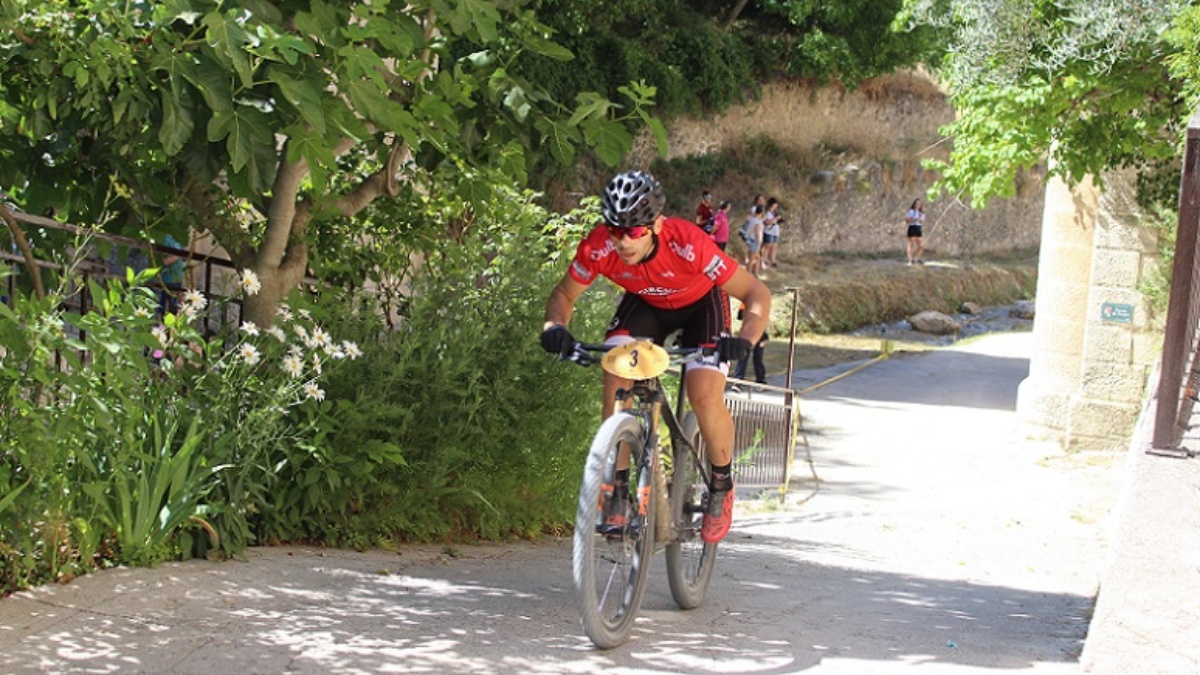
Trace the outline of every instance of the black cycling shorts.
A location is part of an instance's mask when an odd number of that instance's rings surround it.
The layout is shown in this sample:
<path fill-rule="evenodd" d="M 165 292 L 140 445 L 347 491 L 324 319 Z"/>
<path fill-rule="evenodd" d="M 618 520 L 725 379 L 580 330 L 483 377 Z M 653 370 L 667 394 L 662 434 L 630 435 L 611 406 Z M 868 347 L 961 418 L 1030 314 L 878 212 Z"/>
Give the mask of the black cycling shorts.
<path fill-rule="evenodd" d="M 630 293 L 624 294 L 606 331 L 606 339 L 621 336 L 650 340 L 663 346 L 667 337 L 677 330 L 682 329 L 682 340 L 680 346 L 685 348 L 715 345 L 720 336 L 728 335 L 731 327 L 728 294 L 714 286 L 709 293 L 689 306 L 677 309 L 664 309 L 655 307 L 645 302 L 640 296 Z"/>

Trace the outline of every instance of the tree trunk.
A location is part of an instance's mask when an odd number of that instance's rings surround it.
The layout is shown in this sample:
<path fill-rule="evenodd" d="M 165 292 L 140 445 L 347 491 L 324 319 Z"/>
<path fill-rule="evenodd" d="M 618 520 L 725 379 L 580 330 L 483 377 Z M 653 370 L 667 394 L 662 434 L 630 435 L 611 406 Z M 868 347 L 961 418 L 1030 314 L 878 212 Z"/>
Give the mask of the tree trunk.
<path fill-rule="evenodd" d="M 294 247 L 289 253 L 289 257 L 296 255 L 303 259 L 302 264 L 272 265 L 259 265 L 252 268 L 257 275 L 262 287 L 256 295 L 244 297 L 241 321 L 250 321 L 261 327 L 268 327 L 274 324 L 278 307 L 292 290 L 303 281 L 303 271 L 306 267 L 307 257 L 306 252 L 296 252 Z"/>

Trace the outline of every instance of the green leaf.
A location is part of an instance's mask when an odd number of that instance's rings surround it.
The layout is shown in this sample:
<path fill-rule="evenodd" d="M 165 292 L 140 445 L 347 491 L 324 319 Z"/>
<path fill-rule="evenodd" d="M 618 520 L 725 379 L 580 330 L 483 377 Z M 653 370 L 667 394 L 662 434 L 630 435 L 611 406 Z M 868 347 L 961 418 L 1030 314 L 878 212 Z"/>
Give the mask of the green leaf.
<path fill-rule="evenodd" d="M 234 172 L 240 172 L 250 163 L 260 148 L 273 148 L 274 137 L 269 121 L 264 113 L 248 106 L 240 106 L 230 113 L 216 113 L 209 122 L 207 136 L 209 141 L 216 142 L 226 138 L 226 145 Z"/>
<path fill-rule="evenodd" d="M 229 84 L 227 73 L 220 65 L 210 57 L 201 54 L 196 62 L 188 67 L 181 67 L 180 72 L 187 81 L 199 90 L 209 108 L 216 113 L 232 111 L 234 106 L 232 91 Z"/>
<path fill-rule="evenodd" d="M 161 92 L 163 111 L 163 120 L 159 130 L 158 137 L 165 153 L 169 156 L 174 156 L 181 150 L 191 136 L 195 126 L 191 110 L 187 100 L 164 88 Z"/>
<path fill-rule="evenodd" d="M 202 24 L 205 28 L 205 39 L 219 57 L 226 58 L 241 79 L 243 88 L 253 87 L 253 75 L 248 53 L 245 48 L 248 42 L 247 34 L 232 18 L 213 11 L 204 17 Z"/>
<path fill-rule="evenodd" d="M 567 48 L 554 42 L 532 34 L 522 35 L 522 44 L 537 54 L 556 60 L 564 62 L 574 59 L 574 54 Z"/>
<path fill-rule="evenodd" d="M 561 164 L 568 166 L 573 162 L 575 151 L 574 145 L 579 142 L 579 133 L 576 127 L 546 119 L 540 119 L 535 122 L 535 127 L 543 134 L 543 143 L 548 146 L 552 156 Z"/>
<path fill-rule="evenodd" d="M 304 120 L 319 134 L 324 134 L 326 129 L 324 112 L 321 99 L 320 91 L 309 82 L 292 78 L 281 68 L 273 66 L 268 69 L 268 78 L 279 87 L 285 99 L 294 106 Z"/>
<path fill-rule="evenodd" d="M 577 105 L 576 110 L 567 123 L 572 126 L 578 125 L 585 119 L 601 119 L 607 116 L 610 110 L 618 106 L 611 101 L 596 92 L 583 92 L 576 97 Z"/>
<path fill-rule="evenodd" d="M 586 139 L 603 163 L 610 167 L 618 165 L 627 152 L 632 148 L 633 138 L 620 122 L 609 120 L 588 120 L 583 126 Z"/>

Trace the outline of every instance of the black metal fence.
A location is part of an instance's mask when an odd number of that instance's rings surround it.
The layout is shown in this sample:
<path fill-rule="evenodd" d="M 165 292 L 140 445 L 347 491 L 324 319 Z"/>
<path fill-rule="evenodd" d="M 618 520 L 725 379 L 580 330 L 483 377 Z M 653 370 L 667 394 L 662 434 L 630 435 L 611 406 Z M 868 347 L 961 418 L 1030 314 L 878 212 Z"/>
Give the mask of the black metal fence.
<path fill-rule="evenodd" d="M 241 318 L 241 300 L 227 294 L 226 288 L 236 276 L 236 266 L 226 258 L 147 242 L 127 237 L 85 230 L 75 225 L 24 213 L 12 212 L 13 217 L 20 223 L 68 234 L 91 250 L 95 250 L 98 241 L 123 254 L 104 256 L 82 254 L 75 262 L 75 272 L 68 280 L 64 301 L 67 309 L 84 312 L 92 306 L 89 289 L 90 282 L 96 280 L 102 282 L 113 277 L 124 278 L 127 261 L 134 267 L 150 266 L 159 267 L 164 258 L 177 257 L 184 261 L 187 277 L 184 287 L 203 293 L 212 311 L 202 317 L 201 331 L 218 331 L 230 324 L 237 325 Z M 55 255 L 41 255 L 34 250 L 35 263 L 39 270 L 51 270 L 60 274 L 66 273 L 69 262 L 54 262 L 46 259 Z M 15 273 L 5 280 L 3 301 L 11 306 L 21 277 Z M 10 263 L 16 268 L 25 271 L 26 259 L 16 252 L 1 251 L 0 259 Z M 166 293 L 175 291 L 160 284 L 160 291 Z M 63 250 L 55 250 L 56 254 L 63 255 Z"/>

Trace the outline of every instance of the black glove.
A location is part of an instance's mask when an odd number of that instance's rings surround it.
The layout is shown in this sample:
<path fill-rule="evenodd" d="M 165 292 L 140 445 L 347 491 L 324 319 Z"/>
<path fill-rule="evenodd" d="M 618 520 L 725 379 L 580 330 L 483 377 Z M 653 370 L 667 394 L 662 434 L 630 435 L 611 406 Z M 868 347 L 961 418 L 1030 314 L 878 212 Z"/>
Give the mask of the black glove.
<path fill-rule="evenodd" d="M 564 359 L 570 356 L 574 349 L 576 342 L 571 333 L 563 325 L 553 325 L 542 332 L 540 340 L 542 348 L 547 352 L 558 355 L 560 359 Z"/>
<path fill-rule="evenodd" d="M 731 363 L 735 363 L 746 359 L 750 356 L 753 346 L 748 340 L 740 337 L 722 337 L 717 341 L 716 348 L 718 356 L 720 362 Z"/>

